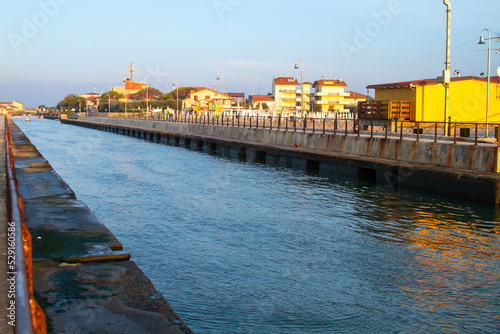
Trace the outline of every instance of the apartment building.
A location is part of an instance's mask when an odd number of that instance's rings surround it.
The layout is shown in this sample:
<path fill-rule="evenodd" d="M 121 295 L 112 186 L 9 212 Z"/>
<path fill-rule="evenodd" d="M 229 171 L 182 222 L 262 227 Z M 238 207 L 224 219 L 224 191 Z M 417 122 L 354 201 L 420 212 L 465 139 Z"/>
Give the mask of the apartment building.
<path fill-rule="evenodd" d="M 275 101 L 275 109 L 278 114 L 282 114 L 287 117 L 289 114 L 297 112 L 297 88 L 298 82 L 296 78 L 288 77 L 275 77 L 273 80 L 272 91 Z"/>

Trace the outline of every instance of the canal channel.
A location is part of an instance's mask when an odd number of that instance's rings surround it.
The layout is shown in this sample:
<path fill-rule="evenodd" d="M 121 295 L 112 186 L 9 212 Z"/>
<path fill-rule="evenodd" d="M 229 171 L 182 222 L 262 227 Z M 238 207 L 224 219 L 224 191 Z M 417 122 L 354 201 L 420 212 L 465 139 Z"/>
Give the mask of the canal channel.
<path fill-rule="evenodd" d="M 419 192 L 399 191 L 347 178 L 331 178 L 324 175 L 221 156 L 41 119 L 24 122 L 19 118 L 14 120 L 51 165 L 122 243 L 134 260 L 195 333 L 363 333 L 380 332 L 443 333 L 454 332 L 469 333 L 498 331 L 500 327 L 500 212 L 493 206 L 469 203 Z"/>

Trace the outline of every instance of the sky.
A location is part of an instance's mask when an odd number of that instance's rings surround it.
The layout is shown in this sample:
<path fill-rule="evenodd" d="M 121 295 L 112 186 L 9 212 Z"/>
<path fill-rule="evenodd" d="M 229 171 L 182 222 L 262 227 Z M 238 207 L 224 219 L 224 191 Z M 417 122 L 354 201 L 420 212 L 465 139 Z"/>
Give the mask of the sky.
<path fill-rule="evenodd" d="M 291 76 L 311 82 L 324 78 L 342 78 L 348 85 L 345 89 L 367 94 L 366 85 L 439 77 L 444 68 L 446 43 L 446 7 L 441 0 L 307 0 L 204 0 L 172 1 L 158 0 L 134 1 L 58 0 L 12 1 L 0 0 L 0 101 L 19 101 L 31 108 L 41 105 L 54 106 L 67 95 L 93 92 L 95 85 L 98 93 L 109 91 L 111 87 L 123 85 L 122 80 L 128 76 L 128 64 L 134 62 L 134 80 L 143 81 L 164 92 L 172 91 L 174 80 L 181 86 L 203 86 L 220 91 L 223 81 L 225 92 L 243 92 L 247 95 L 267 94 L 272 91 L 273 76 Z M 459 70 L 463 76 L 478 75 L 487 69 L 487 53 L 485 47 L 477 44 L 483 29 L 489 29 L 493 38 L 500 35 L 500 0 L 451 0 L 451 71 Z M 494 49 L 491 53 L 491 74 L 496 74 L 500 56 Z M 497 40 L 491 40 L 491 48 L 498 48 Z M 299 70 L 293 69 L 298 59 Z M 222 73 L 221 80 L 216 80 L 218 73 Z"/>

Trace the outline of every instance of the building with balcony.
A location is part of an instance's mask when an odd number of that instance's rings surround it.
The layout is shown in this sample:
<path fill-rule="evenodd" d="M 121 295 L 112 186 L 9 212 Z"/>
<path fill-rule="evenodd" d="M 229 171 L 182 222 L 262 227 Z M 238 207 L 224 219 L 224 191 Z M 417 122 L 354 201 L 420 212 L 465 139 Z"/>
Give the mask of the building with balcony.
<path fill-rule="evenodd" d="M 345 105 L 350 106 L 357 106 L 358 104 L 358 102 L 363 102 L 367 100 L 367 96 L 366 95 L 351 91 L 347 91 L 346 94 L 348 95 L 344 97 L 345 103 Z"/>
<path fill-rule="evenodd" d="M 443 84 L 438 83 L 436 79 L 419 80 L 372 85 L 366 87 L 375 90 L 374 101 L 360 102 L 358 108 L 360 113 L 360 117 L 386 119 L 391 119 L 395 118 L 414 121 L 444 122 L 445 98 L 445 89 Z M 487 86 L 487 78 L 470 76 L 451 78 L 449 90 L 449 106 L 447 116 L 454 122 L 470 122 L 479 123 L 486 122 Z M 500 122 L 500 80 L 498 76 L 490 78 L 489 114 L 488 122 Z"/>
<path fill-rule="evenodd" d="M 345 117 L 349 114 L 349 110 L 344 108 L 346 102 L 345 98 L 350 95 L 344 91 L 345 87 L 348 85 L 341 79 L 324 79 L 315 81 L 313 87 L 315 91 L 313 97 L 314 110 L 321 113 L 322 116 L 327 116 L 332 117 L 339 116 L 340 118 Z"/>
<path fill-rule="evenodd" d="M 214 90 L 209 89 L 204 87 L 196 87 L 196 89 L 192 90 L 182 101 L 184 109 L 191 110 L 205 114 L 222 112 L 220 111 L 224 110 L 230 110 L 233 98 L 226 94 L 222 94 Z"/>
<path fill-rule="evenodd" d="M 311 93 L 313 85 L 313 83 L 308 82 L 304 82 L 304 98 L 302 102 L 302 86 L 300 85 L 299 84 L 296 88 L 296 104 L 297 110 L 302 110 L 302 103 L 304 103 L 304 112 L 307 113 L 311 112 L 312 109 L 311 104 Z"/>
<path fill-rule="evenodd" d="M 272 93 L 274 97 L 275 103 L 275 109 L 278 114 L 282 114 L 286 116 L 297 113 L 297 93 L 296 89 L 298 82 L 296 78 L 286 77 L 275 77 L 273 80 L 272 89 Z"/>

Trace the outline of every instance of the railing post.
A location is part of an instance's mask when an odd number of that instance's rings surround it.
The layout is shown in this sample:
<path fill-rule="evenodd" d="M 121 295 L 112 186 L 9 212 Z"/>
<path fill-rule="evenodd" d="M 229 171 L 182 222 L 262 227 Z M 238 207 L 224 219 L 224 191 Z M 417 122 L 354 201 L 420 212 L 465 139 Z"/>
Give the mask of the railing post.
<path fill-rule="evenodd" d="M 313 134 L 315 134 L 315 120 L 313 117 L 312 122 Z"/>
<path fill-rule="evenodd" d="M 400 128 L 400 140 L 403 140 L 403 121 L 401 121 Z"/>
<path fill-rule="evenodd" d="M 326 131 L 326 118 L 323 118 L 323 135 L 325 135 Z"/>
<path fill-rule="evenodd" d="M 238 115 L 237 118 L 237 126 L 239 129 L 240 125 L 240 115 Z"/>
<path fill-rule="evenodd" d="M 273 118 L 271 115 L 270 120 L 271 118 L 270 125 L 270 130 L 272 130 L 273 126 Z"/>
<path fill-rule="evenodd" d="M 476 122 L 475 127 L 475 144 L 477 147 L 478 143 L 478 125 Z"/>
<path fill-rule="evenodd" d="M 278 117 L 278 131 L 280 131 L 281 121 L 281 113 Z"/>
<path fill-rule="evenodd" d="M 387 139 L 388 131 L 388 124 L 389 120 L 386 120 L 385 130 L 385 134 L 384 138 Z"/>
<path fill-rule="evenodd" d="M 415 122 L 417 123 L 417 132 L 416 141 L 419 141 L 419 131 L 420 133 L 419 128 L 419 122 Z"/>
<path fill-rule="evenodd" d="M 256 116 L 256 129 L 260 128 L 259 127 L 259 116 Z"/>
<path fill-rule="evenodd" d="M 438 122 L 436 122 L 435 125 L 435 136 L 434 141 L 436 144 L 437 140 L 437 136 Z"/>
<path fill-rule="evenodd" d="M 456 144 L 456 125 L 458 124 L 454 123 L 454 144 Z M 450 125 L 451 127 L 451 124 Z"/>
<path fill-rule="evenodd" d="M 294 119 L 294 123 L 293 121 L 294 125 L 293 123 L 294 128 L 294 132 L 296 132 L 297 128 L 296 126 L 296 122 L 297 120 L 295 116 Z"/>
<path fill-rule="evenodd" d="M 374 124 L 374 120 L 372 116 L 371 125 L 371 138 L 373 138 L 373 132 Z"/>
<path fill-rule="evenodd" d="M 307 125 L 307 117 L 304 117 L 303 128 L 303 133 L 305 133 Z"/>
<path fill-rule="evenodd" d="M 264 115 L 263 120 L 263 129 L 265 129 L 266 122 L 266 118 Z"/>
<path fill-rule="evenodd" d="M 348 121 L 346 118 L 345 123 L 345 135 L 347 138 L 348 130 Z M 354 128 L 354 123 L 353 126 Z"/>
<path fill-rule="evenodd" d="M 249 127 L 251 130 L 252 126 L 252 116 L 249 116 Z"/>
<path fill-rule="evenodd" d="M 286 119 L 286 123 L 285 121 L 286 125 L 285 128 L 285 132 L 289 131 L 288 130 L 288 116 Z"/>

